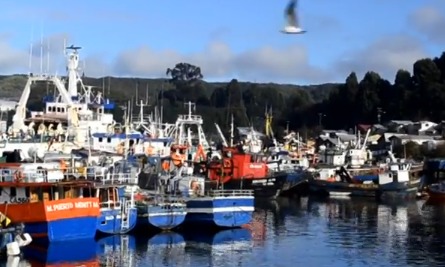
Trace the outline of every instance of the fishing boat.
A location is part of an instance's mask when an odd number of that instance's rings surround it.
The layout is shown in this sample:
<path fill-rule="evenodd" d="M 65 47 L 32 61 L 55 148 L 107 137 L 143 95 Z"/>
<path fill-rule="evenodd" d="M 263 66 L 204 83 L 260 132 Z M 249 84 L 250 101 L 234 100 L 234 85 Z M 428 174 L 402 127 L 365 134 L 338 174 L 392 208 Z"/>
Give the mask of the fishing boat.
<path fill-rule="evenodd" d="M 352 196 L 373 197 L 377 199 L 391 199 L 398 198 L 415 197 L 416 193 L 421 181 L 420 176 L 421 167 L 412 168 L 412 164 L 406 163 L 392 163 L 382 167 L 374 180 L 359 180 L 352 176 L 345 167 L 330 169 L 322 169 L 309 180 L 309 189 L 314 193 L 332 196 Z"/>
<path fill-rule="evenodd" d="M 254 197 L 253 190 L 241 189 L 212 189 L 212 182 L 207 180 L 204 175 L 198 175 L 201 171 L 199 167 L 191 166 L 185 161 L 180 167 L 172 170 L 163 171 L 159 177 L 160 184 L 165 187 L 165 192 L 174 195 L 179 195 L 185 200 L 187 208 L 187 214 L 184 223 L 188 226 L 206 225 L 227 228 L 234 228 L 239 227 L 251 221 L 254 208 Z M 162 166 L 167 161 L 172 159 L 163 159 Z"/>
<path fill-rule="evenodd" d="M 25 227 L 24 231 L 30 234 L 34 240 L 38 241 L 42 240 L 52 242 L 82 239 L 95 238 L 97 220 L 100 213 L 99 199 L 90 193 L 94 188 L 93 183 L 85 180 L 64 181 L 62 177 L 58 176 L 60 173 L 60 168 L 54 169 L 43 169 L 45 168 L 30 169 L 26 168 L 26 164 L 0 164 L 0 169 L 2 193 L 0 196 L 0 211 L 13 221 L 19 223 L 23 223 Z"/>
<path fill-rule="evenodd" d="M 280 173 L 278 172 L 283 172 L 287 174 L 285 182 L 281 191 L 281 195 L 288 195 L 296 193 L 303 193 L 307 191 L 308 183 L 309 176 L 307 170 L 309 167 L 309 159 L 303 156 L 301 157 L 296 157 L 287 151 L 279 151 L 272 154 L 268 159 L 268 167 L 270 171 Z"/>
<path fill-rule="evenodd" d="M 125 159 L 119 160 L 104 166 L 91 166 L 87 168 L 87 179 L 95 181 L 95 196 L 99 198 L 100 209 L 101 213 L 98 222 L 97 229 L 99 233 L 108 234 L 124 234 L 129 232 L 136 226 L 137 218 L 137 210 L 134 199 L 134 191 L 137 184 L 137 177 L 140 171 L 139 164 L 126 156 Z"/>
<path fill-rule="evenodd" d="M 136 226 L 137 216 L 137 210 L 132 197 L 129 201 L 124 194 L 124 188 L 121 186 L 103 184 L 103 185 L 95 185 L 96 195 L 99 199 L 100 213 L 97 224 L 97 231 L 104 234 L 124 234 L 129 232 Z"/>
<path fill-rule="evenodd" d="M 138 220 L 137 224 L 138 228 L 144 231 L 148 229 L 159 230 L 170 230 L 179 226 L 184 222 L 187 212 L 185 202 L 180 198 L 168 193 L 168 190 L 165 190 L 162 184 L 160 184 L 159 175 L 166 175 L 170 166 L 166 167 L 163 159 L 169 159 L 168 163 L 177 161 L 170 160 L 170 157 L 164 157 L 152 155 L 148 157 L 139 177 L 139 186 L 142 190 L 136 193 L 136 203 L 138 210 Z"/>
<path fill-rule="evenodd" d="M 224 147 L 222 150 L 222 160 L 212 160 L 209 162 L 207 167 L 208 177 L 213 183 L 216 188 L 221 189 L 230 189 L 235 190 L 240 189 L 253 190 L 256 197 L 275 197 L 280 194 L 287 180 L 287 172 L 270 172 L 266 161 L 263 155 L 245 153 L 240 149 L 229 147 Z"/>
<path fill-rule="evenodd" d="M 154 194 L 146 196 L 139 195 L 137 204 L 138 210 L 138 226 L 144 229 L 154 228 L 158 230 L 162 230 L 164 231 L 173 229 L 181 225 L 185 220 L 187 212 L 185 203 L 182 201 L 173 199 L 169 199 L 168 196 L 164 196 L 160 194 Z"/>
<path fill-rule="evenodd" d="M 20 151 L 22 160 L 39 158 L 47 151 L 64 151 L 68 153 L 73 149 L 84 147 L 89 143 L 86 137 L 90 133 L 102 132 L 114 133 L 114 128 L 118 126 L 109 112 L 115 107 L 115 103 L 105 98 L 101 92 L 93 92 L 92 87 L 83 84 L 79 66 L 80 56 L 79 51 L 81 47 L 71 45 L 65 49 L 65 55 L 67 59 L 66 67 L 67 71 L 67 79 L 54 75 L 30 73 L 17 106 L 12 121 L 5 136 L 2 136 L 0 152 Z M 55 93 L 45 96 L 43 100 L 45 106 L 43 111 L 30 111 L 31 116 L 27 118 L 27 104 L 31 93 L 35 86 L 40 84 L 45 86 Z M 98 147 L 101 142 L 96 142 Z"/>
<path fill-rule="evenodd" d="M 428 205 L 429 204 L 441 204 L 445 203 L 445 184 L 442 180 L 441 182 L 432 184 L 427 187 L 428 200 L 427 198 Z"/>

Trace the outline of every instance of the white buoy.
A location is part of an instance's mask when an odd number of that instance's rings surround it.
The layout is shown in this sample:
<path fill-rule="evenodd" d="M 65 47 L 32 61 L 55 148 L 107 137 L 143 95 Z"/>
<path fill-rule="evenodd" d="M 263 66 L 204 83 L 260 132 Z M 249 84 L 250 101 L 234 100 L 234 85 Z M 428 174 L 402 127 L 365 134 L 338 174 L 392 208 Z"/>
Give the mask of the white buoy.
<path fill-rule="evenodd" d="M 15 238 L 15 241 L 18 243 L 19 247 L 23 247 L 29 245 L 32 241 L 32 237 L 27 233 L 25 233 L 21 235 L 17 235 Z"/>
<path fill-rule="evenodd" d="M 6 251 L 8 256 L 16 256 L 20 255 L 21 251 L 20 252 L 20 247 L 18 243 L 14 241 L 15 242 L 11 242 L 6 245 Z"/>

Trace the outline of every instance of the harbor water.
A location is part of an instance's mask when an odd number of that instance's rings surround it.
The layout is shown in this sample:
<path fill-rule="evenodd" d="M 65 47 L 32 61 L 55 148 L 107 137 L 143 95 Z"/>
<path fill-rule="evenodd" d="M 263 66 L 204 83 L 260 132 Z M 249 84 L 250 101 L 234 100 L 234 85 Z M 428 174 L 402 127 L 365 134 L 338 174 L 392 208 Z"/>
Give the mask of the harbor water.
<path fill-rule="evenodd" d="M 259 267 L 264 266 L 394 266 L 445 266 L 445 207 L 429 206 L 421 202 L 413 202 L 409 204 L 377 204 L 373 201 L 342 199 L 316 199 L 304 197 L 300 199 L 294 198 L 257 202 L 254 222 L 241 229 L 195 234 L 188 232 L 169 232 L 144 236 L 140 234 L 104 237 L 86 244 L 75 243 L 36 249 L 38 253 L 25 253 L 24 259 L 20 259 L 22 266 L 59 266 L 63 261 L 63 266 L 135 266 L 139 267 L 152 266 L 231 266 Z M 32 251 L 34 247 L 30 245 L 28 249 Z"/>

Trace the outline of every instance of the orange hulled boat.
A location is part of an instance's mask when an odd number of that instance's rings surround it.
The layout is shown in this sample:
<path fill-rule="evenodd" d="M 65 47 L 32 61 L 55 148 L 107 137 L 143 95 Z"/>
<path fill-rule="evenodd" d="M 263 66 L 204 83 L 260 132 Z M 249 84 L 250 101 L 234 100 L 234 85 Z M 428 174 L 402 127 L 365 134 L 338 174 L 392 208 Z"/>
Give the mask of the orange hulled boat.
<path fill-rule="evenodd" d="M 6 163 L 0 165 L 0 185 L 1 189 L 0 196 L 0 211 L 11 219 L 12 223 L 22 223 L 26 226 L 24 230 L 32 236 L 34 240 L 45 240 L 51 242 L 95 238 L 97 221 L 100 213 L 99 200 L 91 194 L 93 186 L 91 182 L 83 180 L 63 181 L 64 174 L 60 167 L 54 168 L 36 167 L 37 163 Z"/>

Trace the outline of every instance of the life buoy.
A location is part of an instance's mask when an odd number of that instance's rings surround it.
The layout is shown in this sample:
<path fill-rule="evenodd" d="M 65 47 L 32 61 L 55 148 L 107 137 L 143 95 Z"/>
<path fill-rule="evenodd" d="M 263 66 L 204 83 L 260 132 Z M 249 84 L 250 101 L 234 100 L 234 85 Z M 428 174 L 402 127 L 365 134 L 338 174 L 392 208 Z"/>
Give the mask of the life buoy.
<path fill-rule="evenodd" d="M 140 201 L 144 200 L 144 196 L 140 193 L 139 192 L 134 195 L 134 200 L 136 201 Z"/>
<path fill-rule="evenodd" d="M 231 165 L 231 161 L 228 159 L 224 159 L 223 161 L 223 165 L 225 168 L 229 168 Z"/>
<path fill-rule="evenodd" d="M 162 169 L 165 171 L 169 171 L 170 167 L 170 163 L 166 160 L 162 162 Z"/>
<path fill-rule="evenodd" d="M 24 178 L 25 178 L 23 173 L 19 170 L 17 170 L 14 175 L 14 181 L 18 183 L 19 183 L 23 182 Z"/>
<path fill-rule="evenodd" d="M 178 153 L 173 153 L 171 156 L 173 164 L 176 166 L 177 166 L 181 165 L 184 161 L 184 159 L 185 155 L 177 154 Z"/>

